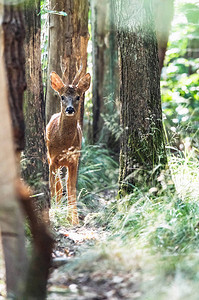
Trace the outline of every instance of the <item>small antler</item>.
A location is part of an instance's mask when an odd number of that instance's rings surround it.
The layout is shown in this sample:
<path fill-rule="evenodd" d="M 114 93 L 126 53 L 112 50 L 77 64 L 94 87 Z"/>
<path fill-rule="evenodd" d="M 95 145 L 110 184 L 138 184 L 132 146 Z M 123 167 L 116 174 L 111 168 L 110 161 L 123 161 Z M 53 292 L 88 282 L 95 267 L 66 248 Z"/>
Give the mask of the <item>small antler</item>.
<path fill-rule="evenodd" d="M 60 55 L 60 66 L 62 73 L 62 79 L 65 85 L 69 85 L 69 80 L 68 76 L 67 72 L 68 74 L 69 63 L 67 59 L 63 59 L 62 55 L 61 57 Z"/>
<path fill-rule="evenodd" d="M 74 79 L 72 83 L 72 85 L 77 85 L 77 83 L 78 83 L 80 79 L 82 74 L 83 68 L 82 60 L 81 59 L 80 67 L 76 74 Z M 76 62 L 76 66 L 77 68 L 77 64 Z"/>

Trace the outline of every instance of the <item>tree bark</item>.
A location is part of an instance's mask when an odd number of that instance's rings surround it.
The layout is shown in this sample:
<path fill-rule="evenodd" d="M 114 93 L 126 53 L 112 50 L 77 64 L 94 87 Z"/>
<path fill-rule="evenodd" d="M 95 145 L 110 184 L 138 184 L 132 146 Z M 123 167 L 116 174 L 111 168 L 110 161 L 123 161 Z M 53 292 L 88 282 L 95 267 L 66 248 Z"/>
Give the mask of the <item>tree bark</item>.
<path fill-rule="evenodd" d="M 4 5 L 4 10 L 3 29 L 4 33 L 4 45 L 5 49 L 4 53 L 4 57 L 7 75 L 8 85 L 8 97 L 11 114 L 12 124 L 14 139 L 15 150 L 20 151 L 24 149 L 24 137 L 25 131 L 23 113 L 22 107 L 23 105 L 23 93 L 26 88 L 25 73 L 24 69 L 25 67 L 25 57 L 24 53 L 23 44 L 25 33 L 22 11 L 15 6 Z"/>
<path fill-rule="evenodd" d="M 24 2 L 24 9 L 26 33 L 25 46 L 25 51 L 27 59 L 26 62 L 26 70 L 27 90 L 24 96 L 24 116 L 26 128 L 25 133 L 25 144 L 24 155 L 25 167 L 23 170 L 23 175 L 25 179 L 32 187 L 35 193 L 41 195 L 37 197 L 37 204 L 45 213 L 46 218 L 48 219 L 48 212 L 50 204 L 49 201 L 48 176 L 48 166 L 44 136 L 45 128 L 45 108 L 43 92 L 43 88 L 41 70 L 41 45 L 40 41 L 41 35 L 40 1 L 41 0 L 28 0 Z"/>
<path fill-rule="evenodd" d="M 119 0 L 115 2 L 116 8 L 118 32 L 119 57 L 120 63 L 120 88 L 121 120 L 122 134 L 121 139 L 120 162 L 120 176 L 119 178 L 121 195 L 127 193 L 133 190 L 134 185 L 143 185 L 145 181 L 148 184 L 154 184 L 153 179 L 156 178 L 161 169 L 164 169 L 167 162 L 165 150 L 162 120 L 162 115 L 160 93 L 160 79 L 158 61 L 158 51 L 152 12 L 152 4 L 150 0 L 145 1 L 135 0 L 133 2 L 128 0 L 123 1 Z"/>
<path fill-rule="evenodd" d="M 157 36 L 158 46 L 158 52 L 159 62 L 160 74 L 164 64 L 164 60 L 167 48 L 168 38 L 169 40 L 169 34 L 171 27 L 171 23 L 173 18 L 174 12 L 174 0 L 152 0 L 154 1 L 155 23 Z"/>
<path fill-rule="evenodd" d="M 0 88 L 1 94 L 0 117 L 0 166 L 0 224 L 5 261 L 6 271 L 6 275 L 7 297 L 10 298 L 14 296 L 18 299 L 22 299 L 22 297 L 27 270 L 27 259 L 25 247 L 25 240 L 23 218 L 19 204 L 17 200 L 17 195 L 15 185 L 16 184 L 17 172 L 15 156 L 15 152 L 23 147 L 23 141 L 20 139 L 23 137 L 24 129 L 23 119 L 20 109 L 22 102 L 22 97 L 24 85 L 23 63 L 21 67 L 20 65 L 24 60 L 22 44 L 24 35 L 23 20 L 21 10 L 16 7 L 6 6 L 3 13 L 3 7 L 0 3 L 0 33 Z M 15 107 L 16 111 L 11 113 L 13 117 L 11 121 L 8 103 L 11 107 Z M 4 67 L 4 60 L 7 59 L 7 76 Z M 15 124 L 14 137 L 14 144 L 13 141 L 13 124 Z M 12 60 L 14 56 L 17 60 Z M 8 82 L 6 79 L 9 74 Z M 12 52 L 10 47 L 12 44 Z"/>
<path fill-rule="evenodd" d="M 23 299 L 34 299 L 41 300 L 46 299 L 47 289 L 47 281 L 51 265 L 52 253 L 54 241 L 49 232 L 44 222 L 38 218 L 37 210 L 33 201 L 30 197 L 29 189 L 20 182 L 17 186 L 17 191 L 19 196 L 19 200 L 22 208 L 29 221 L 31 231 L 33 238 L 33 245 L 32 254 L 27 275 L 27 279 L 24 283 L 24 294 Z"/>
<path fill-rule="evenodd" d="M 25 86 L 25 64 L 23 47 L 24 35 L 24 29 L 23 14 L 20 6 L 5 6 L 3 15 L 3 6 L 0 5 L 0 24 L 2 23 L 2 30 L 0 27 L 0 87 L 2 98 L 0 109 L 1 118 L 0 121 L 0 141 L 1 145 L 0 154 L 0 161 L 1 165 L 0 174 L 0 223 L 5 260 L 6 272 L 7 295 L 9 299 L 13 298 L 18 299 L 45 299 L 47 279 L 51 260 L 51 254 L 53 245 L 53 241 L 48 232 L 44 223 L 40 220 L 35 212 L 35 208 L 30 198 L 29 190 L 23 186 L 19 178 L 16 166 L 17 165 L 19 170 L 19 150 L 23 149 L 24 142 L 20 140 L 24 138 L 24 134 L 18 134 L 18 132 L 23 133 L 23 112 L 22 108 L 23 98 L 23 93 Z M 21 211 L 22 207 L 29 219 L 32 235 L 33 233 L 33 253 L 29 271 L 27 268 L 27 259 L 25 247 L 24 226 L 24 219 Z M 4 63 L 3 58 L 4 58 L 7 71 L 6 76 L 3 67 Z M 17 126 L 17 130 L 11 130 L 11 126 Z M 10 77 L 8 82 L 4 79 L 9 75 Z M 15 148 L 12 141 L 14 132 L 14 136 Z M 9 96 L 9 108 L 8 105 L 8 94 Z M 16 183 L 18 177 L 18 185 Z M 11 119 L 9 112 L 11 112 Z"/>
<path fill-rule="evenodd" d="M 79 68 L 82 63 L 83 67 L 83 72 L 86 73 L 87 61 L 87 45 L 89 37 L 88 30 L 88 0 L 50 0 L 50 9 L 56 11 L 63 11 L 67 13 L 67 16 L 63 16 L 55 14 L 50 14 L 49 21 L 49 52 L 48 75 L 46 102 L 46 121 L 49 122 L 51 116 L 55 113 L 60 111 L 60 104 L 58 96 L 55 93 L 50 86 L 50 74 L 53 70 L 60 75 L 62 75 L 61 64 L 61 59 L 66 67 L 65 75 L 63 79 L 67 79 L 71 84 L 77 71 L 77 67 Z M 81 124 L 83 124 L 83 119 L 84 103 L 82 100 L 81 115 Z"/>
<path fill-rule="evenodd" d="M 97 1 L 97 0 L 91 1 L 92 21 L 92 41 L 93 73 L 93 84 L 92 89 L 93 95 L 92 99 L 93 103 L 93 143 L 102 142 L 112 149 L 119 148 L 119 144 L 116 142 L 111 130 L 104 126 L 104 121 L 103 114 L 109 115 L 109 118 L 115 114 L 117 119 L 117 109 L 115 101 L 116 97 L 118 94 L 118 80 L 119 82 L 118 72 L 117 45 L 115 36 L 114 23 L 113 2 L 108 0 Z M 119 125 L 119 116 L 118 118 L 118 127 Z"/>

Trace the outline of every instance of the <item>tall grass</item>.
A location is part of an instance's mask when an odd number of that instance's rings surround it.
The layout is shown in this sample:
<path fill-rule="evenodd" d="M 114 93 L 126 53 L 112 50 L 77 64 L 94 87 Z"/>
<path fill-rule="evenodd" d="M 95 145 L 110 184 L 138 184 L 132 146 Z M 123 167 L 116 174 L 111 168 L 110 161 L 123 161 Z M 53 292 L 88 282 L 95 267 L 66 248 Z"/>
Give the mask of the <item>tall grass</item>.
<path fill-rule="evenodd" d="M 173 180 L 175 184 L 176 191 L 169 185 L 163 190 L 156 193 L 151 192 L 150 188 L 137 189 L 130 195 L 116 202 L 117 212 L 111 219 L 109 226 L 112 233 L 110 238 L 106 247 L 106 252 L 111 254 L 110 249 L 114 249 L 119 253 L 121 264 L 126 265 L 126 268 L 132 272 L 138 272 L 135 270 L 140 269 L 142 274 L 142 295 L 139 299 L 188 299 L 198 299 L 197 288 L 197 282 L 199 278 L 199 193 L 198 185 L 199 181 L 199 162 L 193 150 L 184 149 L 186 150 L 178 156 L 171 155 L 169 158 L 169 165 Z"/>
<path fill-rule="evenodd" d="M 97 242 L 97 247 L 84 255 L 75 265 L 75 269 L 87 267 L 102 268 L 101 265 L 105 264 L 107 268 L 120 269 L 131 274 L 139 282 L 140 296 L 136 299 L 145 300 L 189 299 L 193 300 L 198 299 L 197 285 L 199 278 L 199 193 L 198 185 L 199 181 L 199 162 L 194 149 L 188 148 L 176 155 L 169 154 L 169 167 L 175 189 L 166 178 L 162 189 L 152 189 L 146 186 L 141 189 L 134 189 L 133 193 L 119 200 L 114 198 L 106 199 L 103 209 L 99 201 L 101 189 L 112 188 L 117 179 L 117 165 L 112 159 L 109 153 L 99 146 L 83 146 L 82 159 L 79 172 L 79 191 L 82 196 L 79 207 L 86 213 L 94 211 L 98 213 L 98 218 L 93 225 L 99 225 L 99 218 L 109 234 L 105 240 Z M 97 266 L 92 260 L 102 261 Z M 84 188 L 88 192 L 83 194 Z"/>

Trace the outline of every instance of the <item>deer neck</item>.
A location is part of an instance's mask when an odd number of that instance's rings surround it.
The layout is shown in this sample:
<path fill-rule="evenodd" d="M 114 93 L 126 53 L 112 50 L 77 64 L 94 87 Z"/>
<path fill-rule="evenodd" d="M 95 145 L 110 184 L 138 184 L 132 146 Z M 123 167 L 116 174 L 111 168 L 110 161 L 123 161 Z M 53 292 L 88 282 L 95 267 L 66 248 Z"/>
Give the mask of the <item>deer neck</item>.
<path fill-rule="evenodd" d="M 66 134 L 75 135 L 77 131 L 77 128 L 78 120 L 76 115 L 72 116 L 67 116 L 62 110 L 60 117 L 60 122 L 59 127 L 60 125 L 60 130 L 61 134 Z"/>

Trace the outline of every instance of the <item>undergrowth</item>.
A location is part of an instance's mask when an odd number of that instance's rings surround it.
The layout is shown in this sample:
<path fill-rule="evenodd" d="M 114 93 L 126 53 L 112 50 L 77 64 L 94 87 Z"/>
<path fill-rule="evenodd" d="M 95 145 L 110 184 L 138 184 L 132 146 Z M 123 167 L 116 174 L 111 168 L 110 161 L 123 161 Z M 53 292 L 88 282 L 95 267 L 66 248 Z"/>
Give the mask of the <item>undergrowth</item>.
<path fill-rule="evenodd" d="M 135 267 L 141 270 L 142 276 L 142 295 L 139 299 L 171 299 L 198 299 L 196 285 L 199 278 L 199 253 L 198 249 L 199 239 L 199 194 L 198 190 L 199 172 L 199 162 L 193 150 L 187 151 L 187 150 L 179 155 L 169 157 L 169 165 L 173 180 L 175 184 L 176 192 L 174 192 L 170 185 L 154 194 L 149 188 L 137 189 L 133 193 L 118 201 L 115 204 L 117 211 L 111 219 L 109 226 L 111 234 L 106 244 L 106 250 L 112 260 L 113 258 L 110 250 L 114 247 L 115 251 L 119 251 L 121 260 L 126 265 L 128 270 L 136 271 Z"/>
<path fill-rule="evenodd" d="M 102 145 L 87 145 L 83 142 L 81 153 L 79 169 L 78 173 L 77 196 L 77 202 L 80 219 L 84 219 L 88 214 L 92 213 L 92 219 L 98 220 L 101 224 L 103 218 L 101 212 L 106 210 L 105 203 L 103 198 L 105 194 L 110 195 L 112 190 L 117 190 L 118 172 L 118 162 L 115 161 L 111 152 Z M 67 225 L 66 217 L 67 213 L 67 195 L 64 195 L 60 204 L 56 204 L 55 201 L 52 202 L 51 213 L 52 220 L 54 225 Z M 66 186 L 65 180 L 63 177 L 63 185 Z"/>
<path fill-rule="evenodd" d="M 102 268 L 103 263 L 108 268 L 115 269 L 116 272 L 120 269 L 135 276 L 135 281 L 139 279 L 141 293 L 137 299 L 156 299 L 160 300 L 173 299 L 189 299 L 193 300 L 198 299 L 197 288 L 197 283 L 199 279 L 199 253 L 198 249 L 199 239 L 199 194 L 198 190 L 199 176 L 198 168 L 199 164 L 197 157 L 194 151 L 185 149 L 185 152 L 180 152 L 176 155 L 169 155 L 169 167 L 176 190 L 175 192 L 170 184 L 160 190 L 152 189 L 146 186 L 141 189 L 135 189 L 133 193 L 119 200 L 115 198 L 107 199 L 106 204 L 102 209 L 99 202 L 96 202 L 95 211 L 87 208 L 87 212 L 97 213 L 97 218 L 94 218 L 92 225 L 97 226 L 105 226 L 108 235 L 105 241 L 98 241 L 96 247 L 77 259 L 72 265 L 68 266 L 69 270 L 73 270 L 77 272 L 84 267 L 94 269 Z M 80 177 L 83 170 L 87 170 L 87 165 L 93 161 L 92 155 L 85 152 L 85 156 L 80 169 Z M 96 170 L 88 174 L 94 175 L 89 180 L 88 189 L 93 187 L 90 183 L 95 175 L 98 176 L 104 171 L 105 164 L 103 164 L 101 171 L 97 167 L 100 163 L 100 157 L 98 162 L 94 164 Z M 108 176 L 111 172 L 111 164 L 114 170 L 114 164 L 108 157 L 107 163 L 110 163 L 110 169 L 103 179 L 105 182 L 104 188 L 110 186 L 113 178 Z M 95 177 L 95 183 L 96 191 L 100 188 L 98 184 L 99 177 Z M 81 184 L 86 184 L 87 181 L 84 176 L 80 180 Z M 95 197 L 95 202 L 99 200 L 99 196 L 96 192 Z M 95 151 L 100 151 L 97 147 Z"/>

